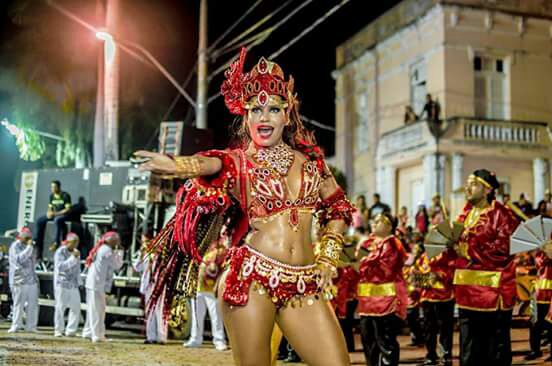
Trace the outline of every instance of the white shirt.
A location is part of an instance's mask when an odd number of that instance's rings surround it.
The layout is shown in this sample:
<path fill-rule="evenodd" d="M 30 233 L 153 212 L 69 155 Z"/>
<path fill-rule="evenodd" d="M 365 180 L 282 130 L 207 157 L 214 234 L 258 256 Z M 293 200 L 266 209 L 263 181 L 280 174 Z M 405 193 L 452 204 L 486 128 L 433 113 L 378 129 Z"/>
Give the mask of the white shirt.
<path fill-rule="evenodd" d="M 86 288 L 92 290 L 97 291 L 110 292 L 112 287 L 114 271 L 120 269 L 123 263 L 121 253 L 118 251 L 114 252 L 110 246 L 104 244 L 98 250 L 92 263 L 88 269 L 85 285 Z"/>
<path fill-rule="evenodd" d="M 140 259 L 141 255 L 140 251 L 137 252 L 137 258 L 133 262 L 133 267 L 136 272 L 141 273 L 140 287 L 139 290 L 141 294 L 145 295 L 150 285 L 151 270 L 149 265 L 150 261 L 150 256 L 146 255 Z"/>
<path fill-rule="evenodd" d="M 34 247 L 31 245 L 27 245 L 16 239 L 9 248 L 9 285 L 11 289 L 15 285 L 28 285 L 38 283 L 38 278 L 35 271 L 36 259 L 34 253 Z"/>
<path fill-rule="evenodd" d="M 80 266 L 79 259 L 70 253 L 66 246 L 63 245 L 56 250 L 54 257 L 54 286 L 58 286 L 69 289 L 76 288 L 82 284 L 80 273 Z"/>

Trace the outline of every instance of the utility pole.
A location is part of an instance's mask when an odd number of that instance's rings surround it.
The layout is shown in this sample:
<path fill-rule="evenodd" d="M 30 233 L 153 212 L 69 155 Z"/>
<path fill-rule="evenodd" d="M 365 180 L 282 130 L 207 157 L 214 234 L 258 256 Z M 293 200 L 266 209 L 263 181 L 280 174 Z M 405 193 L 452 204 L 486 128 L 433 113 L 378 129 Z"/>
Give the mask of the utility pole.
<path fill-rule="evenodd" d="M 198 74 L 197 89 L 196 112 L 196 127 L 202 129 L 207 129 L 207 98 L 208 88 L 207 69 L 208 65 L 207 48 L 207 0 L 200 0 L 199 38 L 198 51 Z"/>
<path fill-rule="evenodd" d="M 105 47 L 104 52 L 105 67 L 104 72 L 104 113 L 105 129 L 104 133 L 105 149 L 105 160 L 119 160 L 118 126 L 119 92 L 119 68 L 120 58 L 118 50 L 113 41 L 111 42 L 104 42 Z M 120 0 L 107 0 L 106 13 L 106 29 L 111 34 L 118 34 L 118 27 L 121 4 Z"/>
<path fill-rule="evenodd" d="M 104 132 L 105 128 L 104 113 L 104 61 L 103 43 L 102 46 L 98 48 L 97 63 L 98 70 L 97 77 L 96 108 L 95 114 L 94 129 L 93 154 L 93 167 L 101 167 L 105 160 Z M 105 21 L 105 17 L 104 0 L 96 0 L 96 15 L 98 24 L 104 25 Z"/>

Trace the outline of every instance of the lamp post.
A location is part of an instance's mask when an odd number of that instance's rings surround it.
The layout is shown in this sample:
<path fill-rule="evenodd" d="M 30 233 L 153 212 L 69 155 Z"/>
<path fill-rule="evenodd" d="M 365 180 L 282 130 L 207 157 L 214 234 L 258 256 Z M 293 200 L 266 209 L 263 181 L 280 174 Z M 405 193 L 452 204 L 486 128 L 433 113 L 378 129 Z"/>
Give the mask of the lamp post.
<path fill-rule="evenodd" d="M 136 49 L 142 53 L 161 73 L 185 98 L 195 109 L 196 104 L 190 96 L 181 86 L 176 80 L 156 58 L 148 50 L 138 43 L 114 39 L 112 35 L 104 31 L 98 31 L 95 36 L 105 42 L 106 62 L 107 63 L 109 59 L 109 55 L 106 53 L 113 51 L 115 54 L 116 45 L 119 44 Z"/>

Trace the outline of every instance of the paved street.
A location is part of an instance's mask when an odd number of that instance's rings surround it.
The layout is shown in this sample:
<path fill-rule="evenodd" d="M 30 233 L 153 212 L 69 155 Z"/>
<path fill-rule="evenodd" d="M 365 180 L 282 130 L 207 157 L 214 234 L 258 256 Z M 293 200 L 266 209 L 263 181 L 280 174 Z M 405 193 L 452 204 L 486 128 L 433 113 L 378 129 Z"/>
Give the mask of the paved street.
<path fill-rule="evenodd" d="M 41 327 L 38 333 L 34 334 L 21 332 L 14 335 L 6 333 L 9 325 L 5 322 L 0 324 L 0 365 L 21 366 L 49 365 L 64 366 L 109 366 L 113 365 L 132 366 L 177 365 L 181 366 L 212 365 L 220 366 L 233 365 L 230 351 L 219 352 L 214 350 L 210 344 L 198 349 L 185 349 L 181 346 L 181 342 L 172 341 L 167 345 L 144 345 L 140 334 L 126 330 L 108 330 L 108 336 L 112 341 L 108 343 L 94 344 L 79 337 L 75 338 L 54 338 L 52 328 Z M 523 362 L 523 353 L 528 350 L 527 329 L 513 329 L 512 334 L 515 365 L 543 365 L 544 361 Z M 401 365 L 415 365 L 421 361 L 424 355 L 424 349 L 405 346 L 409 341 L 409 337 L 403 336 L 399 338 L 402 346 L 401 353 Z M 364 360 L 362 352 L 356 352 L 350 355 L 354 365 L 364 365 Z M 455 355 L 459 352 L 456 344 Z M 457 333 L 454 341 L 458 340 Z M 545 351 L 545 357 L 549 354 Z M 455 365 L 459 364 L 455 359 Z"/>

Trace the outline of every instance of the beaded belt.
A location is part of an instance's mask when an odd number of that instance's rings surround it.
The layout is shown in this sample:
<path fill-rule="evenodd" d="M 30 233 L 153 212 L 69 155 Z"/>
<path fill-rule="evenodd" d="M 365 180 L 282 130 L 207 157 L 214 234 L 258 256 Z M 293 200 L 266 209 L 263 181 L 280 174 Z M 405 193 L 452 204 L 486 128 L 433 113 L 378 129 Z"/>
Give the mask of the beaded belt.
<path fill-rule="evenodd" d="M 293 307 L 298 301 L 301 305 L 304 297 L 317 296 L 321 291 L 321 278 L 320 273 L 315 264 L 300 266 L 286 264 L 267 256 L 247 245 L 244 245 L 238 248 L 234 248 L 231 254 L 230 272 L 226 278 L 226 284 L 223 296 L 225 301 L 232 305 L 245 305 L 248 299 L 249 289 L 252 284 L 254 290 L 261 294 L 267 294 L 273 303 L 279 308 L 286 305 L 291 301 Z"/>

